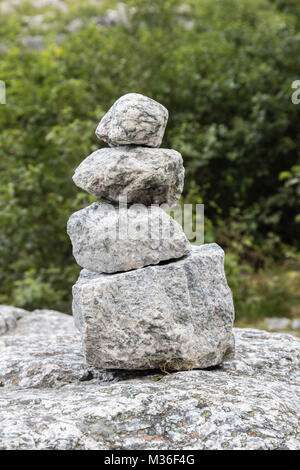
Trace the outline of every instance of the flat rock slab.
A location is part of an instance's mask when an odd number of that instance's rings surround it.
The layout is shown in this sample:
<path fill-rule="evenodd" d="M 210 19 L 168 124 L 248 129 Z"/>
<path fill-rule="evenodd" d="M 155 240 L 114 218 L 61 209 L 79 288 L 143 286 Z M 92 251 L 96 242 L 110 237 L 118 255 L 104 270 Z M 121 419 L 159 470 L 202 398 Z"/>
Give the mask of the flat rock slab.
<path fill-rule="evenodd" d="M 135 93 L 129 93 L 119 98 L 104 116 L 101 120 L 96 130 L 96 134 L 98 138 L 107 142 L 110 146 L 137 145 L 152 147 L 159 147 L 162 141 L 168 118 L 168 112 L 166 108 L 156 101 L 143 95 Z"/>
<path fill-rule="evenodd" d="M 72 318 L 68 315 L 48 310 L 37 310 L 31 313 L 24 311 L 23 315 L 19 318 L 13 328 L 0 337 L 0 385 L 27 387 L 51 387 L 83 379 L 86 373 L 83 363 L 83 353 L 79 334 L 75 333 Z M 3 307 L 0 307 L 0 321 L 6 313 Z"/>
<path fill-rule="evenodd" d="M 41 380 L 37 377 L 46 377 L 49 364 L 64 374 L 74 367 L 84 371 L 83 358 L 78 348 L 78 335 L 73 325 L 73 317 L 57 312 L 43 310 L 26 314 L 26 319 L 19 319 L 14 329 L 0 337 L 1 342 L 14 338 L 14 345 L 6 345 L 4 358 L 1 348 L 0 363 L 0 449 L 59 449 L 64 450 L 121 449 L 125 450 L 146 449 L 161 450 L 234 449 L 264 450 L 283 449 L 300 450 L 299 410 L 300 406 L 300 340 L 287 334 L 272 333 L 251 329 L 234 329 L 236 348 L 235 359 L 212 370 L 194 370 L 166 375 L 156 371 L 132 372 L 87 370 L 84 376 L 80 373 L 69 375 L 69 382 Z M 46 356 L 33 366 L 35 358 L 25 352 L 36 341 L 43 343 L 48 335 L 52 345 Z M 62 349 L 59 345 L 62 333 L 73 337 L 75 341 L 69 341 Z M 32 359 L 31 374 L 23 381 L 24 368 L 28 368 Z M 23 352 L 23 369 L 18 363 Z M 0 319 L 4 310 L 0 306 Z"/>
<path fill-rule="evenodd" d="M 69 219 L 67 228 L 73 247 L 73 255 L 80 266 L 94 272 L 103 273 L 112 273 L 140 268 L 149 265 L 154 265 L 166 260 L 179 258 L 189 253 L 190 245 L 180 225 L 163 210 L 155 206 L 148 208 L 144 206 L 116 207 L 110 204 L 102 203 L 93 203 L 93 204 L 73 214 Z"/>
<path fill-rule="evenodd" d="M 26 310 L 10 306 L 2 305 L 0 305 L 0 313 L 1 311 L 0 320 L 0 335 L 4 334 L 10 331 L 15 328 L 16 328 L 17 324 L 17 322 L 26 312 Z"/>
<path fill-rule="evenodd" d="M 184 181 L 184 170 L 182 157 L 179 152 L 169 149 L 157 149 L 142 147 L 120 147 L 116 148 L 103 148 L 92 153 L 78 166 L 73 177 L 73 181 L 78 187 L 99 198 L 114 202 L 118 202 L 126 197 L 127 203 L 139 203 L 147 205 L 156 204 L 167 204 L 171 207 L 177 203 L 182 193 Z"/>
<path fill-rule="evenodd" d="M 232 327 L 234 312 L 232 297 L 224 272 L 224 252 L 217 244 L 209 244 L 192 248 L 191 254 L 180 260 L 160 265 L 112 275 L 98 274 L 83 270 L 77 282 L 73 287 L 73 313 L 76 324 L 82 333 L 86 361 L 88 365 L 100 368 L 137 369 L 165 368 L 169 370 L 184 370 L 194 368 L 206 368 L 220 363 L 226 358 L 232 357 L 234 350 Z"/>

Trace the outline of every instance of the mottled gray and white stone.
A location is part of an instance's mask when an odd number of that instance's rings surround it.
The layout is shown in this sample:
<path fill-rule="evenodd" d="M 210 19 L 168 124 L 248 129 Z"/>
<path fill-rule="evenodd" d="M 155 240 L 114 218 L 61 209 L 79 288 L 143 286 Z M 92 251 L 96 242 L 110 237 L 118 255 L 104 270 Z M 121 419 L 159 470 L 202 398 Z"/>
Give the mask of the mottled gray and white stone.
<path fill-rule="evenodd" d="M 4 334 L 16 328 L 18 320 L 28 313 L 27 311 L 23 309 L 5 305 L 0 305 L 0 335 Z"/>
<path fill-rule="evenodd" d="M 300 319 L 294 319 L 282 317 L 283 318 L 271 317 L 265 317 L 264 321 L 266 328 L 267 329 L 272 331 L 281 330 L 289 330 L 287 329 L 295 330 L 300 329 Z"/>
<path fill-rule="evenodd" d="M 128 147 L 104 148 L 91 153 L 78 167 L 73 177 L 74 183 L 82 189 L 97 197 L 114 202 L 118 202 L 126 197 L 128 203 L 141 203 L 146 205 L 157 204 L 167 204 L 171 207 L 177 203 L 182 193 L 184 181 L 184 170 L 182 157 L 179 152 L 169 149 L 156 149 L 144 147 Z"/>
<path fill-rule="evenodd" d="M 83 357 L 80 336 L 75 334 L 72 320 L 70 316 L 49 310 L 36 310 L 32 312 L 27 312 L 18 318 L 14 327 L 7 331 L 5 335 L 0 336 L 0 385 L 26 387 L 52 387 L 78 380 L 84 380 L 86 373 L 83 363 Z M 2 312 L 0 307 L 0 322 L 1 320 Z"/>
<path fill-rule="evenodd" d="M 162 141 L 168 118 L 168 111 L 164 106 L 152 99 L 140 94 L 134 93 L 128 93 L 118 99 L 101 120 L 96 130 L 96 134 L 98 138 L 107 142 L 110 146 L 137 145 L 152 147 L 159 147 Z"/>
<path fill-rule="evenodd" d="M 164 211 L 160 208 L 155 206 L 149 207 L 135 205 L 128 207 L 118 207 L 104 203 L 95 203 L 73 214 L 68 221 L 67 229 L 73 246 L 73 254 L 78 264 L 88 270 L 100 273 L 111 273 L 135 269 L 150 265 L 157 264 L 162 261 L 181 257 L 189 253 L 190 245 L 180 225 Z"/>
<path fill-rule="evenodd" d="M 177 372 L 167 376 L 158 371 L 104 371 L 84 368 L 79 339 L 71 316 L 44 310 L 25 314 L 17 321 L 18 326 L 8 334 L 0 336 L 1 351 L 0 360 L 0 449 L 40 449 L 83 450 L 102 449 L 205 450 L 229 449 L 270 450 L 281 449 L 300 450 L 299 412 L 300 408 L 300 340 L 287 334 L 272 333 L 251 329 L 234 329 L 236 348 L 235 359 L 214 369 Z"/>
<path fill-rule="evenodd" d="M 191 368 L 203 368 L 213 366 L 232 356 L 234 351 L 232 328 L 234 310 L 231 292 L 227 284 L 224 269 L 224 252 L 217 244 L 210 244 L 192 248 L 191 254 L 183 259 L 165 264 L 112 275 L 92 273 L 84 269 L 73 289 L 73 313 L 76 325 L 81 330 L 87 364 L 98 368 L 139 369 L 159 368 L 164 366 L 168 369 L 185 370 Z"/>

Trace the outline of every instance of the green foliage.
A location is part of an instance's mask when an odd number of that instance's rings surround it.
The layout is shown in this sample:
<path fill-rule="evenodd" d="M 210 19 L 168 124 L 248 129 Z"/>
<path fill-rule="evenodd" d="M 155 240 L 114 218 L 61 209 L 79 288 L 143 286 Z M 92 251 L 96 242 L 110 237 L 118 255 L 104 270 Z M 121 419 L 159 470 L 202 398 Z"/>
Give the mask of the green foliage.
<path fill-rule="evenodd" d="M 300 273 L 300 260 L 299 255 L 291 252 L 287 253 L 286 261 L 281 265 L 277 264 L 256 272 L 248 265 L 241 263 L 237 255 L 228 252 L 225 261 L 225 267 L 227 274 L 228 281 L 232 289 L 234 297 L 237 322 L 244 326 L 245 320 L 248 325 L 259 320 L 260 322 L 264 317 L 279 316 L 297 318 L 300 316 L 300 297 L 299 293 Z"/>
<path fill-rule="evenodd" d="M 101 28 L 88 21 L 90 17 L 103 14 L 106 8 L 113 8 L 113 2 L 104 2 L 97 6 L 81 1 L 66 2 L 70 8 L 66 11 L 45 7 L 37 13 L 29 3 L 19 7 L 16 14 L 2 14 L 0 18 L 0 43 L 7 47 L 0 57 L 0 78 L 7 84 L 7 105 L 0 105 L 0 195 L 1 199 L 0 216 L 0 302 L 11 303 L 29 308 L 48 307 L 70 311 L 70 289 L 79 271 L 71 253 L 71 246 L 66 233 L 66 222 L 71 213 L 94 200 L 76 188 L 71 181 L 73 171 L 83 158 L 102 145 L 92 131 L 103 114 L 116 98 L 127 92 L 139 92 L 157 99 L 169 109 L 170 118 L 163 145 L 182 151 L 186 167 L 185 202 L 204 201 L 206 214 L 206 241 L 217 241 L 228 249 L 228 271 L 232 284 L 237 283 L 241 272 L 260 268 L 271 261 L 284 255 L 283 242 L 299 247 L 299 108 L 291 103 L 291 82 L 299 78 L 300 62 L 300 41 L 297 3 L 266 0 L 189 0 L 190 9 L 178 14 L 180 0 L 135 0 L 127 3 L 135 8 L 128 26 L 120 24 Z M 46 46 L 42 50 L 30 51 L 21 44 L 25 35 L 44 35 Z M 45 14 L 44 25 L 27 25 L 24 15 Z M 76 32 L 68 33 L 68 24 L 75 18 L 81 18 L 85 26 Z M 254 297 L 236 287 L 236 295 Z M 192 20 L 193 28 L 184 27 Z"/>
<path fill-rule="evenodd" d="M 233 292 L 237 324 L 243 326 L 249 326 L 266 316 L 300 316 L 300 299 L 298 288 L 300 281 L 300 256 L 294 248 L 281 243 L 279 237 L 270 232 L 264 238 L 258 233 L 256 239 L 241 216 L 233 207 L 231 217 L 225 220 L 218 219 L 214 225 L 206 216 L 205 223 L 205 243 L 217 242 L 226 250 L 225 263 L 225 270 L 228 282 Z M 198 186 L 193 183 L 185 200 L 197 205 L 203 202 L 199 194 L 200 190 Z M 286 184 L 294 183 L 294 175 L 289 172 L 281 175 L 281 179 L 286 179 Z M 261 322 L 257 326 L 266 327 Z"/>

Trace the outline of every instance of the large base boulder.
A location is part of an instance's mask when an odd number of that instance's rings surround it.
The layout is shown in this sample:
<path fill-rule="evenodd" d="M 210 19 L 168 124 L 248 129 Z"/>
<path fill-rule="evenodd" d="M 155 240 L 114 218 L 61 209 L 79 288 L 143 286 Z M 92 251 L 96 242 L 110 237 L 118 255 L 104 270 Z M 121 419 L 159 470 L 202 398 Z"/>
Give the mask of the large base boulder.
<path fill-rule="evenodd" d="M 231 292 L 228 286 L 224 272 L 224 252 L 217 244 L 209 244 L 192 248 L 191 254 L 178 261 L 173 261 L 128 272 L 112 274 L 98 274 L 83 270 L 77 282 L 73 287 L 73 313 L 76 325 L 82 333 L 86 363 L 91 366 L 109 369 L 149 369 L 162 368 L 168 370 L 185 370 L 195 368 L 205 368 L 216 365 L 233 356 L 234 344 L 232 329 L 234 310 Z"/>
<path fill-rule="evenodd" d="M 94 450 L 109 449 L 134 450 L 138 449 L 157 450 L 210 450 L 225 449 L 272 450 L 279 449 L 300 450 L 299 410 L 300 406 L 300 339 L 287 334 L 270 333 L 252 329 L 234 329 L 236 344 L 235 359 L 218 367 L 207 370 L 183 371 L 165 375 L 160 371 L 130 371 L 85 369 L 80 347 L 80 338 L 73 325 L 73 317 L 57 312 L 45 310 L 24 313 L 16 322 L 0 339 L 0 450 Z M 10 309 L 14 317 L 13 307 L 0 307 L 0 318 L 7 318 Z"/>

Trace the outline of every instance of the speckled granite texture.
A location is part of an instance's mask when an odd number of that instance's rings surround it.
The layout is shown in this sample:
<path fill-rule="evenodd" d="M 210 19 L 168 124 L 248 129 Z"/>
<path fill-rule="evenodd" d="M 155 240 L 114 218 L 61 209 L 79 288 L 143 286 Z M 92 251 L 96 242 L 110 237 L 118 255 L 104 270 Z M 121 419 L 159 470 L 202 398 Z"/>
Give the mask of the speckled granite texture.
<path fill-rule="evenodd" d="M 47 310 L 41 310 L 30 313 L 23 311 L 0 338 L 0 449 L 189 449 L 300 449 L 300 428 L 299 421 L 300 399 L 300 340 L 290 335 L 274 333 L 251 329 L 234 329 L 236 344 L 236 358 L 215 369 L 178 372 L 166 376 L 159 371 L 104 371 L 84 368 L 79 336 L 74 327 L 72 317 L 61 313 Z M 0 319 L 9 315 L 16 316 L 13 307 L 0 308 Z"/>
<path fill-rule="evenodd" d="M 232 329 L 234 314 L 232 295 L 227 283 L 224 271 L 224 252 L 216 243 L 191 247 L 191 253 L 182 259 L 127 272 L 112 274 L 95 274 L 83 269 L 77 282 L 73 287 L 73 313 L 76 324 L 82 333 L 82 337 L 87 364 L 102 368 L 137 369 L 148 369 L 162 367 L 173 370 L 182 370 L 213 366 L 234 355 L 234 344 Z"/>
<path fill-rule="evenodd" d="M 95 203 L 74 213 L 69 219 L 67 228 L 73 247 L 73 254 L 78 264 L 84 268 L 99 273 L 113 273 L 141 268 L 148 265 L 155 265 L 165 260 L 181 258 L 190 252 L 190 245 L 180 225 L 164 211 L 159 207 L 154 206 L 149 208 L 143 206 L 117 207 L 104 203 Z"/>
<path fill-rule="evenodd" d="M 156 204 L 167 204 L 171 207 L 177 203 L 182 193 L 184 181 L 184 170 L 182 157 L 180 153 L 171 149 L 156 149 L 144 147 L 128 147 L 124 147 L 99 149 L 87 157 L 76 169 L 73 178 L 74 183 L 82 189 L 99 198 L 118 203 L 120 199 L 126 198 L 127 203 L 138 203 L 147 205 Z"/>
<path fill-rule="evenodd" d="M 128 93 L 117 100 L 101 120 L 96 130 L 97 137 L 114 147 L 126 145 L 139 145 L 151 147 L 159 147 L 162 141 L 168 118 L 168 111 L 164 106 L 152 99 L 143 95 L 135 93 Z"/>

